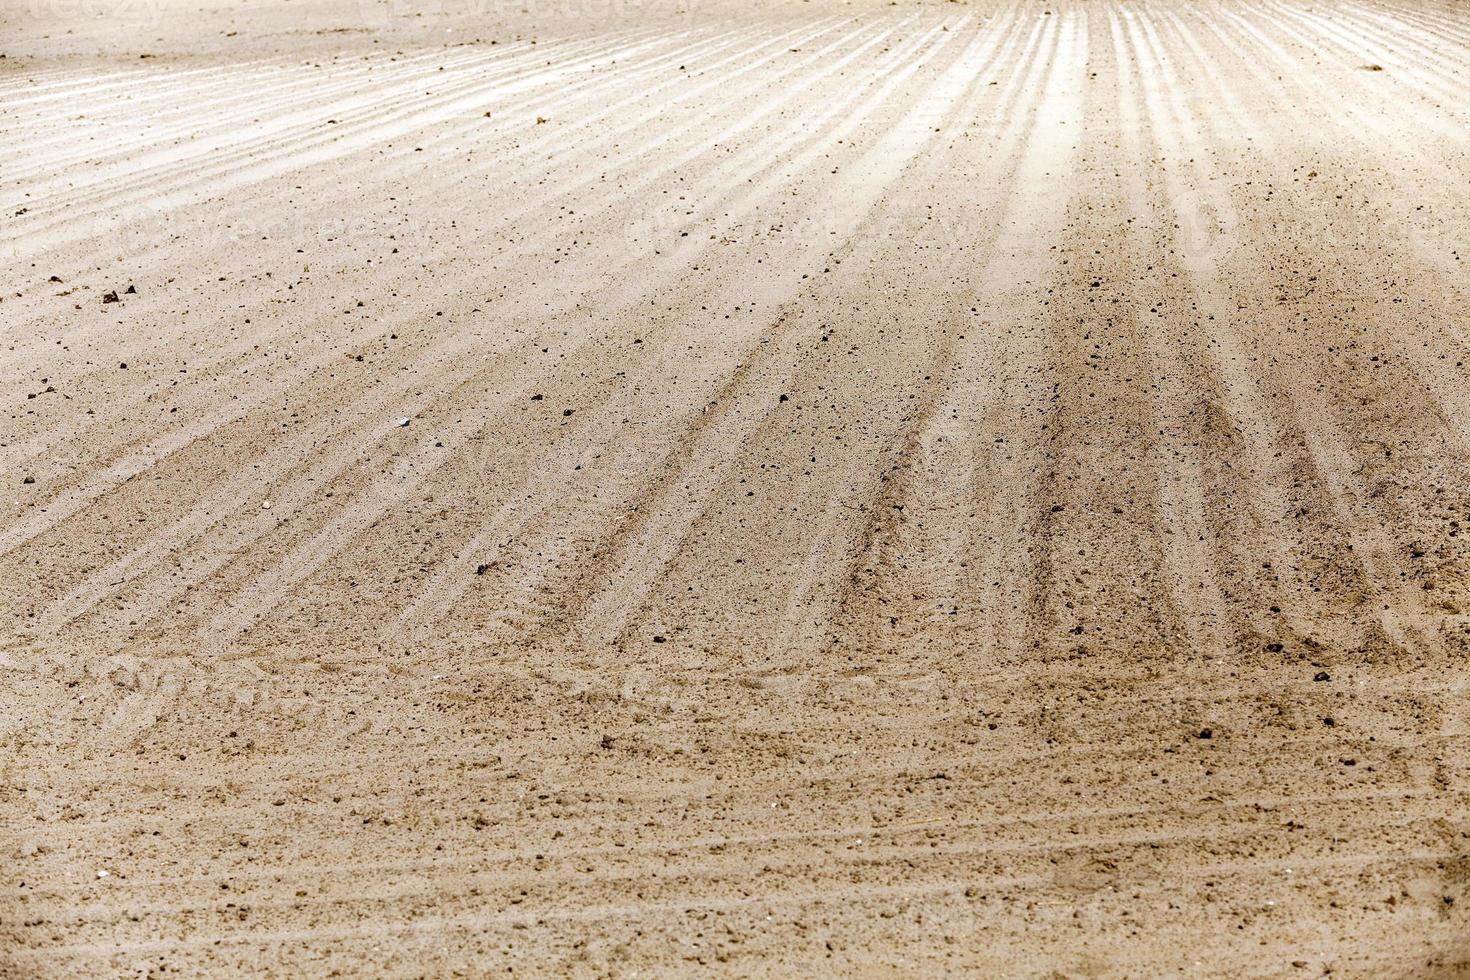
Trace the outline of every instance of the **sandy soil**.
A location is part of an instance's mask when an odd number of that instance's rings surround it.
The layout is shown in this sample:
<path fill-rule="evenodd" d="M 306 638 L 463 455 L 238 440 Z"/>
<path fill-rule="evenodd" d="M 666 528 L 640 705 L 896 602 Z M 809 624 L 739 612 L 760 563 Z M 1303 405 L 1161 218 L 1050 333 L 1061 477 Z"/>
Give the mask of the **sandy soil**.
<path fill-rule="evenodd" d="M 7 976 L 799 973 L 1440 977 L 1470 972 L 1470 283 L 1470 9 L 1437 2 L 1074 0 L 1004 3 L 263 2 L 208 9 L 171 0 L 11 0 L 0 22 L 0 214 L 4 214 L 0 446 L 0 972 Z"/>

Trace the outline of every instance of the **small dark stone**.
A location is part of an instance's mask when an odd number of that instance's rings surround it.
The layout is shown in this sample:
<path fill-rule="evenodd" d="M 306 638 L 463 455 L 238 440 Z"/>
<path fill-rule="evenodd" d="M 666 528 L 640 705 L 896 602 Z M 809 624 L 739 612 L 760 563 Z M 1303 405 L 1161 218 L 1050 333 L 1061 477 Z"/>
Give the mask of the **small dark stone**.
<path fill-rule="evenodd" d="M 574 409 L 565 409 L 563 412 L 563 417 L 571 417 L 574 413 Z"/>
<path fill-rule="evenodd" d="M 1327 682 L 1331 680 L 1331 677 L 1329 673 L 1325 671 L 1319 671 L 1314 676 L 1313 680 L 1317 682 Z"/>
<path fill-rule="evenodd" d="M 112 290 L 104 293 L 102 297 L 102 304 L 116 303 L 119 302 L 119 297 L 116 291 Z"/>
<path fill-rule="evenodd" d="M 125 294 L 129 294 L 136 295 L 137 291 L 134 285 L 130 284 L 124 291 Z"/>
<path fill-rule="evenodd" d="M 652 638 L 654 643 L 662 643 L 666 642 L 665 637 L 661 635 L 656 635 Z"/>
<path fill-rule="evenodd" d="M 1212 739 L 1213 735 L 1212 729 L 1208 728 L 1204 728 L 1199 731 L 1197 736 L 1199 739 L 1206 740 Z"/>
<path fill-rule="evenodd" d="M 484 563 L 477 565 L 475 575 L 483 575 L 490 569 L 490 565 Z"/>
<path fill-rule="evenodd" d="M 539 401 L 543 400 L 543 395 L 539 393 L 530 396 L 530 401 Z"/>

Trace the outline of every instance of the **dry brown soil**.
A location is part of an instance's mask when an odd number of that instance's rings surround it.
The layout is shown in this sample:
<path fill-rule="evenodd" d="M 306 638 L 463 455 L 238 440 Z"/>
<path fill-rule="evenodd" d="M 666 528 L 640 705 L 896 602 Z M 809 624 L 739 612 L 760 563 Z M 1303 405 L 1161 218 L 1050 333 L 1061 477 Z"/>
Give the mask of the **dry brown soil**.
<path fill-rule="evenodd" d="M 5 0 L 0 33 L 0 973 L 6 976 L 596 974 L 1447 977 L 1470 971 L 1470 6 L 1433 0 L 1025 0 L 991 3 L 681 0 L 279 0 L 201 7 L 198 0 Z"/>

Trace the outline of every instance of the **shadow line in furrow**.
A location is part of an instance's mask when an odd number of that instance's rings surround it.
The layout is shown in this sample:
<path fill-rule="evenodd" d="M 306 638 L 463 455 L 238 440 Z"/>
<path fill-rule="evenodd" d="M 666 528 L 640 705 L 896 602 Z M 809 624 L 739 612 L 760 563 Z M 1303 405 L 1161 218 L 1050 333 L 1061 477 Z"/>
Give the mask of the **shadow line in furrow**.
<path fill-rule="evenodd" d="M 997 97 L 988 124 L 1001 132 L 999 144 L 987 155 L 986 166 L 998 165 L 999 175 L 986 181 L 984 197 L 957 207 L 966 215 L 997 208 L 1001 213 L 989 236 L 978 242 L 979 270 L 964 274 L 971 255 L 942 239 L 947 261 L 925 273 L 938 280 L 953 272 L 964 285 L 936 310 L 921 308 L 908 311 L 918 322 L 949 322 L 956 336 L 946 329 L 936 365 L 926 377 L 925 403 L 902 441 L 898 470 L 873 505 L 845 581 L 834 604 L 826 645 L 845 648 L 871 643 L 873 630 L 883 635 L 885 618 L 892 632 L 909 638 L 916 625 L 936 618 L 947 636 L 962 633 L 961 605 L 967 617 L 975 600 L 989 591 L 982 587 L 969 592 L 959 584 L 960 572 L 982 548 L 962 544 L 973 532 L 972 521 L 993 518 L 993 505 L 980 503 L 972 485 L 979 460 L 994 451 L 959 417 L 962 410 L 980 419 L 994 412 L 1003 387 L 1002 379 L 976 377 L 977 373 L 1012 356 L 979 313 L 985 291 L 998 288 L 1006 280 L 996 272 L 997 252 L 1014 250 L 1017 242 L 1005 239 L 1005 229 L 1035 221 L 1027 206 L 1010 203 L 1026 191 L 1017 185 L 1024 173 L 1033 180 L 1043 175 L 1036 148 L 1037 121 L 1054 76 L 1068 70 L 1055 34 L 1037 33 L 1043 52 L 1038 58 L 1029 48 L 1006 74 L 1006 86 Z M 1047 237 L 1039 221 L 1027 228 L 1039 238 Z M 950 514 L 933 514 L 936 506 L 953 508 Z M 950 166 L 976 165 L 962 157 Z M 909 599 L 922 605 L 909 609 Z"/>
<path fill-rule="evenodd" d="M 420 355 L 420 363 L 455 362 L 455 351 L 463 352 L 467 339 L 463 332 L 455 331 L 447 340 L 442 338 L 438 344 L 428 349 Z M 312 371 L 322 368 L 333 359 L 333 355 L 326 355 L 296 366 L 283 378 L 271 379 L 266 391 L 257 402 L 271 396 L 285 381 L 309 376 Z M 399 324 L 391 321 L 380 324 L 376 335 L 360 343 L 371 344 L 378 334 L 384 334 L 395 328 L 401 329 L 410 322 L 411 317 L 404 317 Z M 12 542 L 5 538 L 15 536 L 15 528 L 10 528 L 6 537 L 0 537 L 0 552 L 11 550 L 19 541 Z M 47 509 L 52 516 L 51 524 L 61 519 L 55 515 L 56 506 L 54 499 Z M 236 406 L 227 412 L 232 418 L 242 416 L 243 412 Z M 527 207 L 534 207 L 536 202 L 528 202 Z"/>
<path fill-rule="evenodd" d="M 1247 632 L 1247 623 L 1241 620 L 1244 596 L 1234 595 L 1228 606 L 1221 584 L 1222 571 L 1232 577 L 1240 573 L 1225 534 L 1239 534 L 1239 524 L 1230 512 L 1236 499 L 1252 499 L 1244 465 L 1251 447 L 1267 461 L 1275 454 L 1269 429 L 1258 434 L 1255 448 L 1243 433 L 1245 425 L 1260 426 L 1259 406 L 1242 404 L 1240 396 L 1251 392 L 1245 385 L 1228 386 L 1221 359 L 1213 354 L 1216 345 L 1225 347 L 1228 356 L 1237 352 L 1227 324 L 1215 317 L 1226 312 L 1203 296 L 1196 280 L 1211 281 L 1212 271 L 1203 262 L 1202 213 L 1178 210 L 1181 197 L 1170 161 L 1189 156 L 1166 144 L 1178 131 L 1167 81 L 1172 80 L 1151 42 L 1152 27 L 1147 17 L 1123 11 L 1113 19 L 1120 64 L 1129 64 L 1127 103 L 1137 106 L 1135 125 L 1124 125 L 1133 158 L 1160 160 L 1162 199 L 1149 195 L 1141 174 L 1134 173 L 1126 182 L 1134 216 L 1147 215 L 1160 256 L 1153 264 L 1167 275 L 1165 289 L 1181 294 L 1178 303 L 1166 292 L 1157 303 L 1161 314 L 1144 330 L 1155 385 L 1162 516 L 1174 533 L 1174 544 L 1166 550 L 1174 566 L 1174 591 L 1195 653 L 1219 660 Z"/>
<path fill-rule="evenodd" d="M 604 306 L 626 303 L 630 309 L 649 288 L 645 279 L 630 283 L 624 290 L 629 293 L 625 300 L 619 300 L 614 296 L 604 296 L 602 302 Z M 460 364 L 467 370 L 474 369 L 474 361 L 465 361 L 442 344 L 433 352 L 433 357 L 423 357 L 420 361 L 431 365 L 444 361 Z M 351 452 L 345 451 L 333 454 L 325 461 L 355 459 L 360 450 L 355 445 Z M 287 491 L 281 503 L 287 505 L 275 511 L 276 518 L 288 512 L 296 495 L 291 491 Z M 187 580 L 182 583 L 174 582 L 171 586 L 171 592 L 176 593 Z M 216 564 L 203 566 L 202 572 L 208 572 L 216 569 L 220 566 Z M 677 270 L 677 263 L 664 263 L 670 272 Z M 287 453 L 285 459 L 288 465 L 297 457 Z M 310 492 L 311 487 L 300 487 L 299 492 L 303 494 Z M 303 435 L 302 439 L 315 439 L 314 435 L 309 432 Z M 235 487 L 226 496 L 236 497 Z M 231 556 L 222 553 L 219 561 L 225 560 Z M 458 383 L 463 387 L 469 382 L 462 380 Z M 262 517 L 274 520 L 269 514 Z M 467 375 L 468 380 L 473 380 L 473 375 Z M 430 407 L 426 401 L 421 407 Z"/>
<path fill-rule="evenodd" d="M 1336 548 L 1337 560 L 1347 564 L 1346 588 L 1326 590 L 1328 604 L 1313 598 L 1324 591 L 1318 583 L 1308 583 L 1301 571 L 1301 562 L 1277 546 L 1277 535 L 1270 535 L 1268 544 L 1273 546 L 1273 568 L 1288 573 L 1294 588 L 1277 593 L 1273 609 L 1312 602 L 1314 607 L 1283 618 L 1309 646 L 1322 636 L 1337 644 L 1356 642 L 1350 633 L 1332 627 L 1358 604 L 1357 588 L 1369 588 L 1369 582 L 1384 583 L 1359 548 L 1354 548 L 1355 517 L 1338 509 L 1338 521 L 1319 530 L 1346 543 Z M 1298 523 L 1314 507 L 1309 488 L 1320 489 L 1336 502 L 1341 486 L 1322 467 L 1321 454 L 1313 453 L 1295 461 L 1298 487 L 1307 477 L 1307 490 L 1301 500 L 1288 503 L 1284 495 L 1277 494 L 1276 487 L 1292 485 L 1288 470 L 1270 470 L 1263 489 L 1271 497 L 1269 508 L 1275 508 L 1285 522 L 1290 522 L 1293 513 Z M 1217 214 L 1225 216 L 1223 238 L 1240 237 L 1248 222 L 1225 196 L 1201 178 Z M 1252 305 L 1260 298 L 1260 284 L 1223 269 L 1213 275 L 1236 284 L 1236 295 Z M 1254 394 L 1247 409 L 1252 429 L 1271 425 L 1263 395 Z M 1292 452 L 1277 435 L 1272 435 L 1254 454 L 1266 461 Z M 1305 447 L 1316 444 L 1320 432 L 1298 429 L 1303 414 L 1296 410 L 1286 423 L 1286 429 L 1302 433 L 1298 443 Z M 1232 242 L 1229 254 L 1241 254 L 1261 245 L 1253 239 Z M 1305 532 L 1288 532 L 1305 552 Z M 1261 392 L 1261 382 L 1251 381 L 1251 392 Z M 1235 318 L 1226 312 L 1221 321 L 1227 325 Z M 1298 393 L 1311 385 L 1296 386 Z"/>
<path fill-rule="evenodd" d="M 567 194 L 582 186 L 593 186 L 596 178 L 590 178 L 572 187 L 563 186 L 538 198 L 534 196 L 523 200 L 502 219 L 502 224 L 508 224 L 559 197 Z M 400 328 L 406 325 L 407 321 L 394 324 L 381 324 L 374 334 L 358 341 L 358 350 L 361 351 L 375 343 L 395 326 Z M 663 142 L 660 141 L 629 150 L 624 156 L 625 161 L 632 163 Z M 38 444 L 37 440 L 24 444 L 24 451 L 33 454 L 47 451 L 55 444 L 55 440 L 48 444 Z M 252 348 L 261 345 L 258 333 L 238 342 L 242 353 L 248 353 Z M 627 127 L 616 127 L 599 137 L 599 144 L 614 139 Z M 236 382 L 234 378 L 228 376 L 216 379 L 214 387 L 225 386 Z M 341 305 L 342 300 L 334 297 L 324 304 L 334 311 Z M 107 419 L 90 417 L 83 420 L 83 424 L 90 426 L 100 424 Z M 265 307 L 259 306 L 245 311 L 257 315 L 265 312 Z M 278 337 L 269 338 L 278 346 L 285 343 L 290 339 Z M 771 43 L 779 45 L 787 39 L 783 35 Z M 533 144 L 526 149 L 531 153 L 536 152 L 538 144 Z M 316 323 L 308 322 L 303 329 L 315 329 Z M 400 295 L 398 305 L 407 305 L 407 300 Z M 124 411 L 132 407 L 130 402 L 119 408 Z M 424 292 L 430 287 L 422 287 L 418 292 Z M 604 197 L 613 192 L 604 190 Z M 594 198 L 591 207 L 598 202 Z"/>
<path fill-rule="evenodd" d="M 1347 646 L 1361 642 L 1361 638 L 1333 627 L 1343 616 L 1344 608 L 1356 605 L 1356 596 L 1350 592 L 1332 597 L 1340 608 L 1332 609 L 1314 598 L 1322 589 L 1310 586 L 1300 573 L 1297 562 L 1278 546 L 1279 533 L 1267 536 L 1266 543 L 1274 552 L 1273 566 L 1290 574 L 1294 587 L 1278 593 L 1277 602 L 1281 607 L 1311 603 L 1313 608 L 1287 612 L 1286 621 L 1297 635 L 1309 639 L 1324 637 L 1334 646 Z M 1353 546 L 1352 539 L 1357 533 L 1349 522 L 1338 532 L 1347 536 L 1347 549 L 1343 557 L 1357 568 L 1357 576 L 1364 586 L 1370 581 L 1376 581 L 1381 589 L 1388 580 L 1371 547 L 1366 553 Z M 1237 236 L 1245 226 L 1244 219 L 1225 195 L 1218 191 L 1195 162 L 1196 179 L 1218 215 L 1223 215 L 1224 237 Z M 1299 517 L 1307 513 L 1309 505 L 1287 504 L 1278 487 L 1290 484 L 1288 471 L 1273 469 L 1267 479 L 1257 483 L 1256 490 L 1272 497 L 1269 508 L 1285 519 L 1294 509 Z M 1320 453 L 1299 464 L 1316 485 L 1335 496 L 1346 491 L 1340 475 L 1334 476 L 1335 468 L 1323 470 Z M 1259 382 L 1251 381 L 1249 389 L 1255 393 L 1249 406 L 1238 402 L 1248 422 L 1247 435 L 1270 425 Z M 1218 338 L 1224 347 L 1226 359 L 1235 363 L 1245 363 L 1234 336 L 1229 311 L 1220 310 L 1216 320 L 1222 331 Z M 1272 436 L 1265 447 L 1256 449 L 1254 455 L 1261 460 L 1281 457 L 1277 436 Z M 1316 404 L 1305 410 L 1308 417 L 1327 419 L 1325 404 Z M 1384 623 L 1385 631 L 1400 642 L 1406 639 L 1403 630 L 1391 623 Z M 1182 146 L 1179 155 L 1195 161 L 1202 147 Z M 1312 385 L 1300 385 L 1291 397 L 1312 399 Z M 1203 77 L 1214 81 L 1218 73 L 1202 60 Z M 1360 520 L 1350 512 L 1341 512 L 1341 519 L 1346 522 Z M 1213 250 L 1200 245 L 1199 253 L 1208 257 Z M 1230 252 L 1239 252 L 1245 243 L 1236 242 Z M 1222 277 L 1223 272 L 1209 271 L 1209 276 Z M 1192 50 L 1198 58 L 1204 54 L 1196 47 Z M 1303 442 L 1311 442 L 1311 435 L 1303 435 Z"/>
<path fill-rule="evenodd" d="M 1063 164 L 1070 153 L 1053 144 L 1045 147 L 1035 133 L 1065 133 L 1067 110 L 1059 104 L 1058 86 L 1076 80 L 1065 77 L 1085 61 L 1086 31 L 1079 36 L 1075 17 L 1060 17 L 1040 34 L 1040 54 L 1028 49 L 1025 64 L 1043 81 L 1036 86 L 1040 109 L 1026 114 L 1016 131 L 1027 138 L 1018 170 L 1027 178 L 1016 181 L 1010 223 L 1002 219 L 1001 225 L 1019 229 L 1019 242 L 1000 232 L 985 273 L 980 276 L 980 324 L 1011 315 L 1009 308 L 990 317 L 988 304 L 1017 283 L 1005 269 L 1015 268 L 1019 256 L 1050 229 L 1046 208 L 1027 196 L 1067 172 Z M 819 651 L 841 641 L 831 629 L 845 598 L 842 590 L 851 585 L 856 562 L 860 562 L 869 505 L 876 484 L 839 485 L 817 523 L 819 533 L 798 574 L 773 639 L 767 645 L 766 661 L 782 667 L 799 662 L 807 670 Z M 1029 257 L 1020 259 L 1019 275 L 1036 271 Z M 1037 119 L 1037 112 L 1045 112 L 1046 119 Z"/>
<path fill-rule="evenodd" d="M 401 499 L 418 481 L 405 472 L 394 479 L 379 486 L 378 492 L 366 495 L 375 502 L 364 504 L 365 510 L 345 521 L 340 517 L 316 536 L 307 547 L 308 557 L 299 560 L 289 555 L 286 560 L 292 567 L 280 566 L 241 590 L 236 605 L 217 614 L 211 622 L 210 631 L 218 640 L 227 641 L 247 629 L 261 613 L 275 604 L 289 587 L 320 566 L 346 542 L 346 535 L 360 532 L 376 515 L 381 514 L 391 500 Z M 520 387 L 528 388 L 523 395 L 529 395 L 530 380 Z"/>
<path fill-rule="evenodd" d="M 779 328 L 767 339 L 774 341 L 745 358 L 713 402 L 726 407 L 714 422 L 705 420 L 683 440 L 679 468 L 685 479 L 673 481 L 685 488 L 689 501 L 675 499 L 625 522 L 604 541 L 601 552 L 616 557 L 610 568 L 596 567 L 589 579 L 602 581 L 607 587 L 590 603 L 576 607 L 567 615 L 582 643 L 589 646 L 624 642 L 629 622 L 679 550 L 682 541 L 707 506 L 703 502 L 739 457 L 729 447 L 744 444 L 759 426 L 766 425 L 778 391 L 791 391 L 798 386 L 794 372 L 796 351 L 785 347 L 786 336 Z M 865 216 L 832 259 L 850 262 L 862 228 L 870 220 Z M 948 337 L 943 340 L 931 374 L 947 374 L 952 353 Z M 923 429 L 933 407 L 929 388 L 913 425 L 912 433 Z M 951 131 L 964 124 L 945 119 L 935 130 Z M 702 465 L 700 461 L 724 453 L 724 465 Z M 775 375 L 755 388 L 748 388 L 760 372 Z M 874 198 L 874 208 L 882 208 L 881 196 Z M 961 97 L 956 108 L 964 107 L 969 100 Z M 790 367 L 781 367 L 784 358 L 791 358 Z M 733 423 L 735 432 L 724 431 Z M 904 443 L 902 432 L 895 438 Z M 968 55 L 960 63 L 970 63 Z"/>
<path fill-rule="evenodd" d="M 34 439 L 13 448 L 16 452 L 33 454 L 48 451 L 62 438 L 93 430 L 105 424 L 114 414 L 97 413 L 83 418 L 75 429 L 64 426 L 50 426 Z M 555 190 L 539 196 L 526 196 L 500 220 L 502 226 L 506 226 L 538 207 L 546 207 L 548 201 L 574 193 L 579 188 L 596 184 L 595 176 L 571 185 L 562 181 Z M 668 138 L 667 133 L 663 139 L 628 150 L 624 154 L 625 165 L 646 155 Z M 212 390 L 224 391 L 238 380 L 232 376 L 225 375 L 214 379 L 200 396 L 207 399 Z M 375 334 L 357 341 L 360 353 L 391 331 L 389 324 L 378 323 Z M 134 416 L 137 398 L 121 399 L 115 410 L 116 417 L 129 418 Z M 619 126 L 599 135 L 598 142 L 604 144 L 614 139 L 631 127 Z M 261 341 L 258 333 L 239 341 L 242 353 L 257 348 Z M 777 55 L 771 54 L 731 74 L 735 77 Z M 782 35 L 772 42 L 781 52 L 786 49 L 779 46 L 792 35 Z M 288 338 L 271 338 L 276 345 L 287 343 Z M 248 311 L 257 316 L 264 311 L 260 306 Z M 537 144 L 525 147 L 526 153 L 535 153 Z M 340 306 L 340 301 L 333 298 L 329 305 L 334 309 Z M 153 394 L 145 389 L 139 397 L 146 399 Z M 431 286 L 425 285 L 418 288 L 419 293 L 427 292 Z M 407 303 L 408 298 L 398 297 L 400 306 Z M 313 330 L 314 324 L 308 321 L 305 328 Z M 605 197 L 610 193 L 605 187 L 600 193 Z M 807 39 L 813 35 L 795 35 Z M 659 170 L 665 173 L 669 168 L 665 166 Z M 206 369 L 213 365 L 206 360 Z M 196 367 L 193 376 L 200 376 Z M 591 202 L 595 207 L 598 198 Z M 704 88 L 696 87 L 696 93 Z"/>
<path fill-rule="evenodd" d="M 459 549 L 458 555 L 472 555 L 481 560 L 480 564 L 493 564 L 499 560 L 500 546 L 514 540 L 544 515 L 561 493 L 560 485 L 547 485 L 541 503 L 529 507 L 517 504 L 507 505 L 490 524 Z M 404 613 L 403 625 L 410 628 L 414 622 L 431 623 L 446 611 L 474 582 L 455 560 L 433 579 L 413 605 Z M 723 213 L 739 215 L 755 209 L 792 179 L 783 172 L 772 172 L 759 184 L 747 191 L 735 202 L 722 208 Z M 768 302 L 779 307 L 790 289 L 799 288 L 798 267 L 806 268 L 802 262 L 791 264 L 778 287 L 774 282 L 762 287 Z M 830 111 L 826 117 L 837 121 L 837 132 L 844 132 L 883 101 L 881 96 L 870 96 L 860 105 L 846 107 L 846 117 Z M 906 76 L 918 66 L 913 63 L 877 75 L 886 84 Z M 814 164 L 819 146 L 814 137 L 813 149 L 802 155 L 796 166 Z M 705 296 L 697 300 L 714 309 L 727 307 L 722 298 Z M 657 472 L 658 465 L 651 460 L 638 464 L 638 470 Z M 525 580 L 520 585 L 535 590 L 541 586 L 538 580 Z M 895 66 L 905 65 L 905 57 L 901 50 L 898 57 L 889 62 Z M 605 509 L 623 498 L 615 492 L 604 505 Z M 627 478 L 613 468 L 614 485 Z M 739 307 L 739 291 L 728 298 Z M 705 419 L 696 419 L 696 431 L 705 425 Z M 722 343 L 731 344 L 734 336 L 722 338 Z M 931 33 L 915 43 L 934 39 Z M 528 596 L 518 601 L 526 603 L 533 601 Z"/>
<path fill-rule="evenodd" d="M 1317 384 L 1302 384 L 1285 394 L 1289 404 L 1295 405 L 1294 422 L 1302 428 L 1302 446 L 1310 452 L 1309 468 L 1316 475 L 1338 517 L 1354 561 L 1361 567 L 1372 592 L 1386 600 L 1376 616 L 1385 635 L 1399 646 L 1419 651 L 1438 650 L 1434 617 L 1424 617 L 1419 593 L 1404 582 L 1398 557 L 1406 550 L 1384 519 L 1393 515 L 1375 511 L 1372 502 L 1377 495 L 1358 476 L 1371 465 L 1352 452 L 1339 423 L 1334 421 L 1344 404 L 1367 401 L 1358 397 L 1332 403 Z M 1413 366 L 1415 373 L 1442 381 L 1436 393 L 1433 386 L 1423 394 L 1435 401 L 1435 410 L 1417 413 L 1415 419 L 1443 419 L 1443 430 L 1463 452 L 1465 434 L 1456 419 L 1462 412 L 1448 411 L 1442 400 L 1444 390 L 1455 391 L 1456 378 L 1444 376 L 1435 361 L 1425 360 L 1418 346 L 1398 339 L 1394 346 Z M 1344 247 L 1336 252 L 1349 271 L 1335 270 L 1314 287 L 1320 298 L 1310 301 L 1341 310 L 1352 310 L 1357 302 L 1349 297 L 1335 298 L 1338 278 L 1373 280 L 1375 273 L 1353 249 Z M 1273 344 L 1296 329 L 1288 310 L 1278 301 L 1259 314 L 1266 324 L 1264 337 Z M 1285 248 L 1287 242 L 1273 238 L 1270 253 L 1272 267 L 1289 269 L 1299 263 Z M 1285 182 L 1284 164 L 1269 152 L 1253 151 L 1258 167 Z M 1350 127 L 1341 132 L 1371 155 L 1382 149 Z M 1371 237 L 1380 247 L 1397 245 L 1395 237 Z M 1396 397 L 1408 397 L 1417 389 L 1400 387 Z M 1447 294 L 1453 295 L 1454 286 L 1446 282 Z M 1335 380 L 1328 374 L 1321 374 L 1323 381 Z M 1351 214 L 1337 220 L 1352 221 Z"/>

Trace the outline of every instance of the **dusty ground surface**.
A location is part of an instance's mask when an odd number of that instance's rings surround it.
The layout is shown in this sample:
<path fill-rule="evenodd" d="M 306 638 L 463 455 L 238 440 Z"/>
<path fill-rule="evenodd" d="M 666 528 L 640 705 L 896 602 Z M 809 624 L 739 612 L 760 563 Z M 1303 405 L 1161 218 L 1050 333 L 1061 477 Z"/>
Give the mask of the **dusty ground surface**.
<path fill-rule="evenodd" d="M 1452 976 L 1470 969 L 1470 717 L 1466 670 L 1470 641 L 1470 12 L 1443 3 L 1126 2 L 496 5 L 9 3 L 0 22 L 1 323 L 0 974 L 29 977 L 187 974 L 792 973 Z"/>

